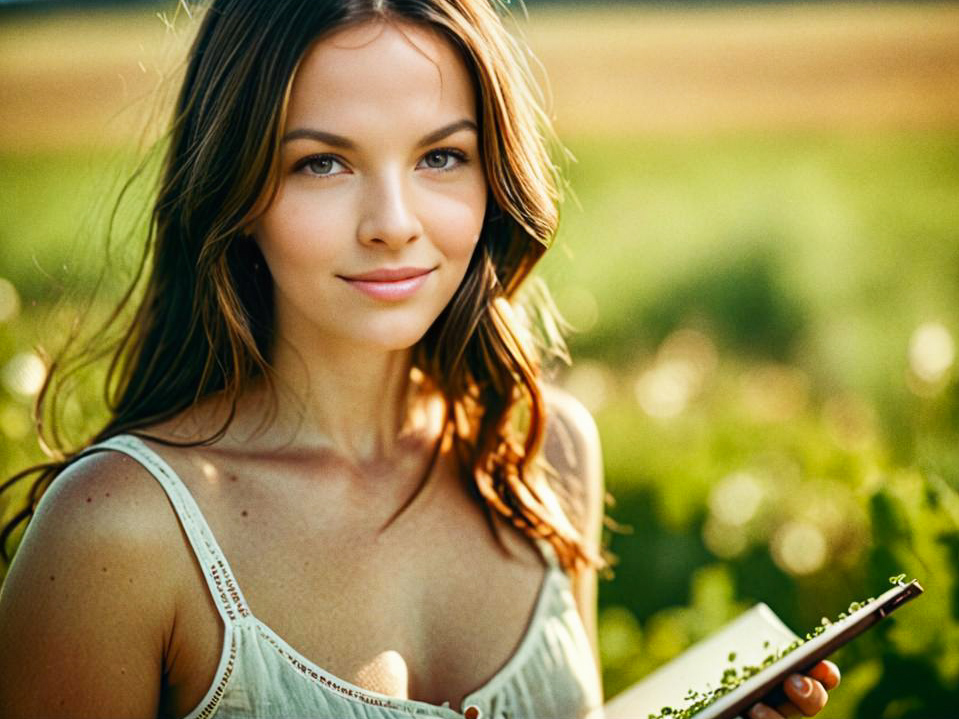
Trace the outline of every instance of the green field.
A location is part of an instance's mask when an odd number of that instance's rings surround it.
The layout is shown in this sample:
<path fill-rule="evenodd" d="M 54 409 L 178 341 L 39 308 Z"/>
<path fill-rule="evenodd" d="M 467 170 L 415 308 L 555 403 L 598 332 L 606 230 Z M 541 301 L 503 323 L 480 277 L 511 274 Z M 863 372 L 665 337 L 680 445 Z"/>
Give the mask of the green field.
<path fill-rule="evenodd" d="M 836 656 L 845 678 L 822 715 L 825 719 L 936 719 L 954 714 L 959 698 L 959 394 L 954 353 L 959 321 L 959 7 L 945 4 L 610 9 L 533 11 L 524 29 L 550 76 L 556 123 L 573 155 L 561 234 L 540 269 L 572 325 L 573 365 L 558 377 L 594 411 L 603 438 L 612 520 L 628 527 L 611 533 L 616 578 L 601 587 L 601 636 L 607 696 L 615 693 L 755 601 L 765 601 L 796 630 L 804 632 L 857 599 L 877 594 L 900 571 L 923 582 L 927 595 Z M 100 12 L 86 16 L 19 18 L 0 27 L 0 279 L 0 387 L 0 473 L 5 475 L 41 456 L 29 436 L 33 345 L 53 349 L 110 257 L 101 304 L 117 291 L 138 251 L 137 195 L 123 209 L 113 247 L 105 253 L 104 219 L 124 174 L 133 167 L 141 117 L 165 105 L 151 93 L 160 79 L 176 77 L 167 47 L 179 43 L 154 15 Z"/>

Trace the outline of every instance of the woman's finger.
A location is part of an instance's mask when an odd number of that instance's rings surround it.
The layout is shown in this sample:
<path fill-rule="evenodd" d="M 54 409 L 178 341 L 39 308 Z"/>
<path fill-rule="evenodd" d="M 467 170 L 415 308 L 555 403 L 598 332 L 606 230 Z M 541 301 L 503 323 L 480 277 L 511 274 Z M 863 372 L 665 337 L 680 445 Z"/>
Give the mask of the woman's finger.
<path fill-rule="evenodd" d="M 778 713 L 787 719 L 801 716 L 801 712 L 797 706 L 788 702 L 779 705 L 775 708 Z"/>
<path fill-rule="evenodd" d="M 747 715 L 749 719 L 787 719 L 784 715 L 762 703 L 758 703 L 752 707 L 751 707 Z"/>
<path fill-rule="evenodd" d="M 788 699 L 798 710 L 803 716 L 812 716 L 821 711 L 827 702 L 828 698 L 827 692 L 823 685 L 818 681 L 802 675 L 794 674 L 784 684 L 784 690 Z"/>
<path fill-rule="evenodd" d="M 828 692 L 839 686 L 841 678 L 838 667 L 832 662 L 824 660 L 820 662 L 807 672 L 809 676 L 819 681 Z"/>

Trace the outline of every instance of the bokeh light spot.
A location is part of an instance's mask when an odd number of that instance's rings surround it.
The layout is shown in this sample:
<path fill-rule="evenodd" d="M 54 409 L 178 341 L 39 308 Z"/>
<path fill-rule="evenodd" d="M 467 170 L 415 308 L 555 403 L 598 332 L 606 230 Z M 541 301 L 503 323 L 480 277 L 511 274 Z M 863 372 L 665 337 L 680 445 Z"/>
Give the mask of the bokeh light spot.
<path fill-rule="evenodd" d="M 827 555 L 827 542 L 820 528 L 812 523 L 804 522 L 788 522 L 777 530 L 772 538 L 771 545 L 773 559 L 780 568 L 794 575 L 805 575 L 817 571 L 824 565 Z"/>
<path fill-rule="evenodd" d="M 808 400 L 809 380 L 804 371 L 792 366 L 769 363 L 747 370 L 742 377 L 742 396 L 745 409 L 757 420 L 767 422 L 781 422 L 795 418 L 805 409 Z"/>
<path fill-rule="evenodd" d="M 724 559 L 734 559 L 743 553 L 748 545 L 747 537 L 742 527 L 725 524 L 714 516 L 710 516 L 703 525 L 702 536 L 705 546 L 715 555 Z"/>
<path fill-rule="evenodd" d="M 663 360 L 683 360 L 690 364 L 694 371 L 698 383 L 702 384 L 715 369 L 718 362 L 718 354 L 712 339 L 705 334 L 696 330 L 683 328 L 674 332 L 665 339 L 659 349 L 658 356 Z"/>
<path fill-rule="evenodd" d="M 23 397 L 31 397 L 37 394 L 42 386 L 46 376 L 46 368 L 41 358 L 34 353 L 24 352 L 13 356 L 4 367 L 2 373 L 2 381 L 9 391 Z"/>
<path fill-rule="evenodd" d="M 751 474 L 747 472 L 737 472 L 726 477 L 715 486 L 710 494 L 708 502 L 712 514 L 725 524 L 740 526 L 745 524 L 754 517 L 760 505 L 764 492 L 762 484 Z"/>
<path fill-rule="evenodd" d="M 947 328 L 938 322 L 930 322 L 917 327 L 910 340 L 908 353 L 910 369 L 917 378 L 929 384 L 935 384 L 941 381 L 953 365 L 955 358 L 955 347 L 953 339 Z"/>
<path fill-rule="evenodd" d="M 4 278 L 0 277 L 0 323 L 6 322 L 14 318 L 19 314 L 20 308 L 20 300 L 19 295 L 15 287 L 11 282 Z"/>
<path fill-rule="evenodd" d="M 670 418 L 678 416 L 700 392 L 717 365 L 717 352 L 711 339 L 702 333 L 691 329 L 679 329 L 667 337 L 662 343 L 652 364 L 640 373 L 634 388 L 637 401 L 642 409 L 650 416 L 658 418 Z"/>
<path fill-rule="evenodd" d="M 660 418 L 672 418 L 682 413 L 691 398 L 693 388 L 690 367 L 685 361 L 672 361 L 655 365 L 641 374 L 635 385 L 635 394 L 640 407 L 650 416 Z"/>
<path fill-rule="evenodd" d="M 603 408 L 610 397 L 613 378 L 608 368 L 601 363 L 593 361 L 582 361 L 576 363 L 563 379 L 563 387 L 583 403 L 590 412 L 596 412 Z"/>

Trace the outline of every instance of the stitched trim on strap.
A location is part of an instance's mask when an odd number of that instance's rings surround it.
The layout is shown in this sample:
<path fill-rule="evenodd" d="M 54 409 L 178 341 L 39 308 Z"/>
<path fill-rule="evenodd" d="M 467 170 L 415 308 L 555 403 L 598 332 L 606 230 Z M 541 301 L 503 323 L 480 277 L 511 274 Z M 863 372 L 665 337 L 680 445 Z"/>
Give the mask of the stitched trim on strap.
<path fill-rule="evenodd" d="M 135 435 L 119 435 L 85 449 L 80 455 L 106 450 L 118 451 L 131 457 L 143 466 L 159 483 L 166 493 L 194 551 L 219 611 L 224 620 L 234 624 L 238 618 L 249 616 L 250 611 L 228 563 L 200 509 L 186 486 L 167 463 Z"/>

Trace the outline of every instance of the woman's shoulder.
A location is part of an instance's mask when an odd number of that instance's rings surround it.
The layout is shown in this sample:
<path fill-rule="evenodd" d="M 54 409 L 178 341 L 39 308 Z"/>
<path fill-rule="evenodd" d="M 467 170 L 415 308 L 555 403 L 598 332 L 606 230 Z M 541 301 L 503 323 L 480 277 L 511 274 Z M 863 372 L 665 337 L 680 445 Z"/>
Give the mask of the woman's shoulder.
<path fill-rule="evenodd" d="M 547 459 L 556 470 L 585 479 L 595 474 L 601 461 L 600 437 L 596 423 L 591 413 L 580 400 L 566 390 L 556 385 L 544 383 L 541 387 L 546 410 L 546 418 L 544 434 L 544 450 Z"/>
<path fill-rule="evenodd" d="M 541 389 L 546 408 L 546 418 L 542 451 L 544 458 L 553 470 L 551 474 L 552 484 L 570 520 L 585 537 L 596 533 L 596 522 L 601 522 L 605 496 L 602 455 L 598 428 L 592 415 L 582 402 L 566 390 L 556 385 L 543 382 Z"/>
<path fill-rule="evenodd" d="M 98 452 L 78 458 L 59 474 L 44 494 L 14 556 L 0 596 L 0 672 L 20 689 L 9 696 L 0 691 L 0 705 L 14 707 L 12 715 L 50 715 L 66 702 L 79 713 L 102 713 L 116 716 L 141 714 L 156 702 L 166 643 L 174 625 L 180 578 L 175 568 L 176 520 L 159 487 L 134 460 L 114 452 Z M 49 682 L 51 676 L 58 676 L 56 687 Z"/>
<path fill-rule="evenodd" d="M 154 594 L 165 588 L 172 600 L 181 577 L 178 569 L 182 560 L 175 548 L 182 544 L 179 523 L 163 489 L 142 465 L 130 456 L 114 451 L 97 451 L 79 457 L 58 475 L 41 498 L 15 557 L 23 561 L 54 557 L 63 564 L 64 580 L 77 579 L 76 572 L 95 576 L 99 587 L 111 587 L 123 577 L 123 584 L 115 585 L 132 595 L 139 593 L 130 585 L 144 581 Z"/>
<path fill-rule="evenodd" d="M 102 535 L 122 535 L 125 540 L 139 539 L 145 542 L 158 542 L 157 531 L 167 526 L 176 529 L 175 518 L 163 490 L 141 463 L 127 454 L 105 448 L 87 453 L 72 461 L 53 481 L 38 505 L 33 522 L 45 523 L 55 516 L 55 525 L 62 531 L 71 531 L 75 525 L 97 530 Z"/>
<path fill-rule="evenodd" d="M 599 436 L 596 423 L 591 413 L 581 401 L 568 391 L 556 384 L 543 382 L 540 385 L 547 411 L 547 427 L 554 431 L 561 431 L 568 435 L 570 439 L 584 445 L 598 444 Z"/>
<path fill-rule="evenodd" d="M 55 478 L 40 500 L 15 557 L 25 561 L 29 558 L 56 557 L 85 572 L 99 571 L 97 584 L 108 585 L 117 579 L 110 571 L 125 573 L 129 581 L 144 577 L 143 568 L 149 567 L 149 583 L 157 590 L 157 582 L 168 582 L 171 587 L 178 581 L 175 571 L 178 559 L 170 549 L 180 544 L 180 530 L 176 516 L 163 489 L 139 462 L 125 454 L 114 451 L 95 451 L 75 459 Z"/>

